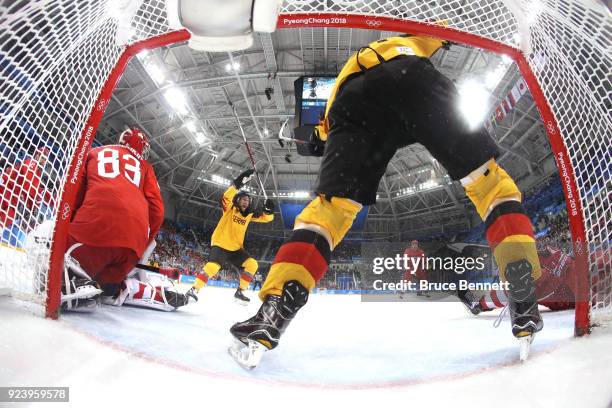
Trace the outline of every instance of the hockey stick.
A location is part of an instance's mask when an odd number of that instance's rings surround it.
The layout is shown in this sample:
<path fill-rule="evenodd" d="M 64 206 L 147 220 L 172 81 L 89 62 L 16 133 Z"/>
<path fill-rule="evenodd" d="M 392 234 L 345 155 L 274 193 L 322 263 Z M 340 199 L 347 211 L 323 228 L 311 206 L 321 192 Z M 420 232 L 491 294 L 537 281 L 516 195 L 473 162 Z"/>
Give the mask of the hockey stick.
<path fill-rule="evenodd" d="M 283 145 L 282 141 L 293 142 L 297 144 L 301 144 L 305 145 L 309 143 L 306 141 L 296 139 L 284 136 L 283 135 L 284 130 L 289 121 L 289 119 L 287 119 L 282 125 L 279 131 L 278 137 L 280 146 L 284 148 L 284 143 Z"/>
<path fill-rule="evenodd" d="M 151 272 L 160 273 L 160 268 L 158 267 L 153 266 L 149 265 L 145 265 L 139 263 L 135 265 L 135 268 L 137 268 Z"/>
<path fill-rule="evenodd" d="M 265 200 L 268 198 L 266 193 L 258 171 L 257 170 L 255 161 L 249 144 L 248 143 L 245 133 L 235 108 L 232 102 L 228 100 L 228 104 L 230 105 L 233 114 L 238 124 L 249 158 L 251 162 L 260 188 Z"/>

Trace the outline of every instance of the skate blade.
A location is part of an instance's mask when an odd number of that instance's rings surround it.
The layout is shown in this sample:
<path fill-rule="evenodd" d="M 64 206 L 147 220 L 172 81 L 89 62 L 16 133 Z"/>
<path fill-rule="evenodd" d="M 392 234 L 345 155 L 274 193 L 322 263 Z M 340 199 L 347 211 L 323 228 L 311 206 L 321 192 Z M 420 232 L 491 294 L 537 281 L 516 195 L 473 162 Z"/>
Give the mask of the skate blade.
<path fill-rule="evenodd" d="M 536 334 L 530 334 L 532 335 L 525 336 L 518 339 L 519 340 L 520 348 L 520 359 L 521 363 L 524 363 L 527 359 L 529 355 L 530 351 L 530 347 L 534 339 L 535 335 Z"/>
<path fill-rule="evenodd" d="M 249 302 L 248 301 L 244 301 L 236 298 L 234 298 L 234 303 L 235 303 L 242 306 L 248 306 Z"/>
<path fill-rule="evenodd" d="M 248 344 L 246 345 L 235 339 L 234 344 L 228 348 L 228 352 L 239 365 L 245 369 L 250 370 L 254 369 L 260 362 L 264 354 L 268 349 L 260 343 L 253 340 L 248 340 Z"/>

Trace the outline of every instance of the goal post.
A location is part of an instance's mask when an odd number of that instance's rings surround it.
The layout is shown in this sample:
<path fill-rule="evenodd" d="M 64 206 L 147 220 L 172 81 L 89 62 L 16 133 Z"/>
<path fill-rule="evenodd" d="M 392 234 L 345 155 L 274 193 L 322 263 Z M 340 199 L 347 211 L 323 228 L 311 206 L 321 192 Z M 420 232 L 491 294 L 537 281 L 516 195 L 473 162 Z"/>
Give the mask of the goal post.
<path fill-rule="evenodd" d="M 559 171 L 566 200 L 576 264 L 577 297 L 575 331 L 577 335 L 587 333 L 591 324 L 612 311 L 612 278 L 610 252 L 612 210 L 609 189 L 612 126 L 610 70 L 610 36 L 612 25 L 609 13 L 590 0 L 551 0 L 540 2 L 525 0 L 482 1 L 394 0 L 285 0 L 279 16 L 277 28 L 360 28 L 430 35 L 506 55 L 515 61 L 529 88 L 542 118 Z M 159 0 L 141 0 L 131 3 L 125 0 L 55 0 L 51 1 L 17 2 L 0 8 L 0 71 L 4 81 L 0 85 L 0 131 L 3 175 L 20 154 L 30 155 L 41 145 L 53 145 L 53 169 L 46 172 L 52 204 L 47 220 L 53 222 L 54 231 L 46 256 L 37 257 L 35 261 L 12 261 L 0 266 L 0 288 L 9 287 L 15 292 L 35 291 L 35 301 L 44 303 L 47 317 L 58 317 L 62 268 L 68 224 L 76 196 L 75 183 L 82 174 L 82 164 L 115 86 L 131 57 L 140 51 L 187 40 L 188 32 L 171 30 L 168 26 L 165 1 Z M 16 285 L 22 280 L 31 278 L 33 266 L 44 272 L 37 279 L 44 285 Z M 31 231 L 42 222 L 18 207 L 20 218 L 28 218 Z M 121 16 L 116 12 L 128 3 L 134 15 Z M 17 195 L 10 192 L 1 200 L 13 204 Z M 35 128 L 37 136 L 32 136 L 31 128 Z"/>

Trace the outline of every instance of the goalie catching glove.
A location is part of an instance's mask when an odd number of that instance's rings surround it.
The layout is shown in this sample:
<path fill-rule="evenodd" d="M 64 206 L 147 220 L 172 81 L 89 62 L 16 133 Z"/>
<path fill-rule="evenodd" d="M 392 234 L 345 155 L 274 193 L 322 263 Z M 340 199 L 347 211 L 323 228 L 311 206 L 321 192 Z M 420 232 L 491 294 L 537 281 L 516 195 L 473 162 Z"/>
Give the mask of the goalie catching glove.
<path fill-rule="evenodd" d="M 236 189 L 240 189 L 252 179 L 255 172 L 255 170 L 253 169 L 249 169 L 240 174 L 233 182 L 233 183 L 236 188 Z"/>

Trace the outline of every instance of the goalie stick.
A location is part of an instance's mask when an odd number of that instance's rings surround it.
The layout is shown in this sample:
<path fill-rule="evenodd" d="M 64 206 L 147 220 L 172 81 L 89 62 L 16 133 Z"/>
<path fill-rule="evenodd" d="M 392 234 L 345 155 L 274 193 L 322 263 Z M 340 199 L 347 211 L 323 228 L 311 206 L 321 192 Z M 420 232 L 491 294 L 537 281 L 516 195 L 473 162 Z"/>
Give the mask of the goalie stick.
<path fill-rule="evenodd" d="M 136 268 L 137 268 L 151 272 L 158 273 L 160 273 L 160 269 L 161 268 L 153 266 L 139 263 L 134 266 Z"/>

